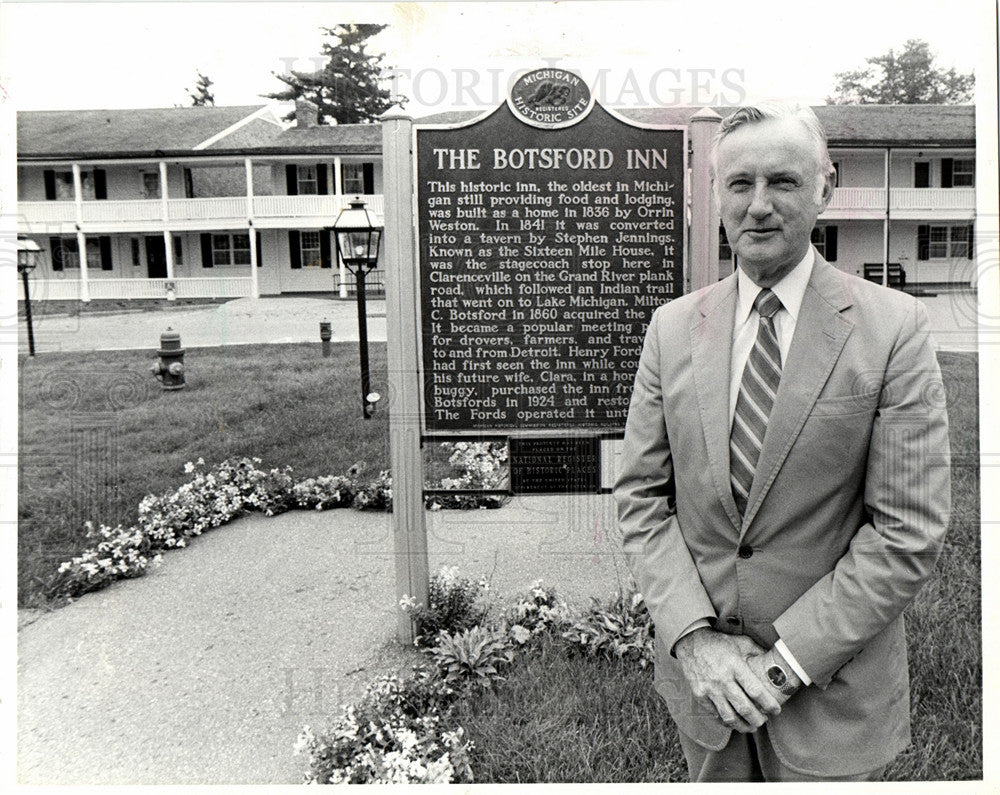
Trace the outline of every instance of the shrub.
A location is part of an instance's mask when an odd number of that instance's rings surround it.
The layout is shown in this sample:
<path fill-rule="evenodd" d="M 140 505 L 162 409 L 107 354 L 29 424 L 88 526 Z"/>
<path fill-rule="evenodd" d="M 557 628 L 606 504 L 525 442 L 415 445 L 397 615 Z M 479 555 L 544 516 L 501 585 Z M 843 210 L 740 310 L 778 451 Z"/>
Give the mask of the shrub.
<path fill-rule="evenodd" d="M 416 604 L 414 597 L 404 597 L 399 604 L 408 613 L 416 624 L 415 642 L 418 646 L 431 647 L 440 632 L 455 633 L 473 627 L 484 620 L 490 607 L 484 600 L 489 587 L 486 580 L 473 580 L 458 576 L 458 567 L 445 567 L 430 578 L 428 592 L 428 605 Z"/>
<path fill-rule="evenodd" d="M 442 630 L 430 652 L 447 682 L 489 688 L 495 680 L 502 680 L 500 669 L 513 660 L 513 654 L 507 645 L 506 628 L 492 629 L 478 626 L 450 635 Z"/>
<path fill-rule="evenodd" d="M 78 556 L 61 564 L 54 579 L 49 585 L 51 593 L 69 597 L 74 597 L 91 591 L 100 590 L 116 580 L 141 576 L 149 566 L 159 563 L 161 556 L 148 557 L 150 550 L 149 541 L 139 528 L 118 526 L 114 528 L 101 524 L 96 529 L 91 522 L 86 522 L 85 526 L 88 540 L 99 542 Z"/>
<path fill-rule="evenodd" d="M 346 707 L 329 731 L 316 735 L 306 726 L 296 744 L 295 752 L 309 754 L 309 769 L 305 777 L 306 783 L 471 783 L 473 778 L 468 756 L 472 745 L 465 737 L 462 727 L 449 727 L 445 709 L 454 692 L 433 672 L 417 666 L 413 676 L 403 681 L 394 675 L 385 676 L 370 685 L 359 705 Z"/>
<path fill-rule="evenodd" d="M 562 632 L 562 637 L 572 644 L 579 647 L 589 654 L 601 654 L 607 657 L 615 657 L 636 662 L 644 669 L 653 662 L 653 627 L 650 616 L 641 596 L 638 592 L 633 591 L 627 594 L 620 592 L 607 603 L 602 605 L 598 599 L 592 597 L 590 610 L 573 620 L 568 628 Z"/>
<path fill-rule="evenodd" d="M 507 613 L 507 620 L 510 626 L 509 633 L 513 641 L 519 645 L 545 634 L 559 631 L 568 624 L 570 617 L 569 607 L 556 593 L 554 589 L 543 587 L 541 581 L 536 581 L 527 595 L 521 597 Z"/>

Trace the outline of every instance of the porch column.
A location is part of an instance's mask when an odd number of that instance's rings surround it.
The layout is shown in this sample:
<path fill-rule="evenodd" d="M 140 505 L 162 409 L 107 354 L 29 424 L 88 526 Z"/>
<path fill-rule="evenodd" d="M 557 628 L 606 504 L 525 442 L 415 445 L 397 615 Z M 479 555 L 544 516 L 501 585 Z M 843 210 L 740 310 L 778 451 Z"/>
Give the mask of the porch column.
<path fill-rule="evenodd" d="M 719 237 L 719 216 L 712 194 L 712 179 L 710 165 L 710 154 L 711 142 L 721 122 L 721 117 L 713 109 L 705 107 L 698 111 L 690 120 L 691 156 L 690 160 L 691 174 L 691 223 L 689 241 L 690 250 L 688 268 L 689 289 L 693 291 L 705 286 L 716 283 L 719 279 L 719 261 L 718 257 Z"/>
<path fill-rule="evenodd" d="M 80 275 L 80 301 L 89 302 L 90 298 L 87 268 L 86 247 L 86 239 L 83 229 L 83 209 L 82 205 L 83 199 L 81 169 L 79 163 L 72 163 L 72 170 L 74 185 L 76 224 L 76 234 Z"/>
<path fill-rule="evenodd" d="M 163 161 L 159 161 L 159 167 L 162 215 L 164 226 L 163 234 L 164 238 L 167 280 L 174 280 L 174 256 L 172 236 L 169 226 L 169 211 L 168 207 L 169 197 L 167 177 L 167 164 Z M 168 300 L 174 300 L 176 292 L 168 291 L 167 296 Z"/>
<path fill-rule="evenodd" d="M 883 262 L 882 285 L 887 287 L 889 283 L 888 277 L 890 254 L 890 233 L 889 226 L 891 219 L 891 178 L 890 174 L 891 156 L 891 149 L 887 147 L 884 160 L 884 183 L 886 191 L 886 207 L 883 231 Z"/>
<path fill-rule="evenodd" d="M 334 193 L 337 198 L 338 213 L 343 206 L 342 201 L 343 192 L 342 185 L 342 161 L 339 156 L 335 156 L 333 165 L 334 173 Z M 343 262 L 338 262 L 340 287 L 339 294 L 341 299 L 346 299 L 348 296 L 346 280 L 347 276 L 346 268 Z"/>
<path fill-rule="evenodd" d="M 251 296 L 259 299 L 258 265 L 256 239 L 256 231 L 254 227 L 254 213 L 253 202 L 254 198 L 252 162 L 250 158 L 245 159 L 247 214 L 249 231 L 251 279 Z"/>

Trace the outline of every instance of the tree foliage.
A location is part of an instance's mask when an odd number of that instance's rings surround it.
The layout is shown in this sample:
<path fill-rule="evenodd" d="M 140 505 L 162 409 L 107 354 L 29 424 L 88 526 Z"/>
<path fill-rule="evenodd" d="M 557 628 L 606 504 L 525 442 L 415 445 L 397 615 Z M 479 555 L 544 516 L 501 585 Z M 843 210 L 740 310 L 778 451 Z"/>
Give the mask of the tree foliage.
<path fill-rule="evenodd" d="M 884 54 L 866 58 L 867 67 L 856 70 L 836 73 L 835 96 L 826 98 L 829 104 L 959 104 L 972 102 L 974 75 L 957 72 L 953 67 L 946 70 L 935 65 L 935 56 L 927 42 L 919 39 L 909 39 L 900 53 L 891 48 Z"/>
<path fill-rule="evenodd" d="M 288 88 L 262 96 L 281 101 L 293 101 L 304 97 L 319 106 L 318 121 L 322 123 L 332 120 L 337 123 L 359 123 L 370 122 L 395 105 L 404 105 L 405 97 L 393 98 L 388 88 L 382 85 L 387 79 L 382 63 L 385 55 L 368 51 L 368 40 L 380 33 L 387 26 L 383 24 L 339 24 L 333 28 L 321 28 L 329 39 L 323 43 L 321 56 L 326 58 L 325 64 L 313 72 L 290 71 L 283 75 L 273 74 Z M 295 118 L 293 112 L 284 117 L 289 121 Z"/>
<path fill-rule="evenodd" d="M 202 74 L 200 70 L 196 70 L 197 76 L 197 80 L 193 90 L 188 90 L 189 96 L 192 100 L 193 106 L 215 106 L 215 101 L 214 94 L 210 91 L 213 81 L 207 76 Z"/>

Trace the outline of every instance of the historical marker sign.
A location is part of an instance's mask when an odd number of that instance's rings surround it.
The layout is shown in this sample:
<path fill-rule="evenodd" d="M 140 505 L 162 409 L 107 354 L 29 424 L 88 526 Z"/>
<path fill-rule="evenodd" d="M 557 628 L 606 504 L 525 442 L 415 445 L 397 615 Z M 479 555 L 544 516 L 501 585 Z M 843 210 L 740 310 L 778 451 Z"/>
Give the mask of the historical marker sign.
<path fill-rule="evenodd" d="M 582 80 L 564 71 L 547 69 L 527 74 L 512 88 L 510 101 L 485 118 L 465 127 L 415 127 L 417 212 L 424 428 L 429 432 L 565 432 L 568 428 L 617 433 L 623 429 L 644 332 L 655 307 L 681 294 L 683 285 L 685 130 L 642 126 L 617 117 L 593 102 Z"/>

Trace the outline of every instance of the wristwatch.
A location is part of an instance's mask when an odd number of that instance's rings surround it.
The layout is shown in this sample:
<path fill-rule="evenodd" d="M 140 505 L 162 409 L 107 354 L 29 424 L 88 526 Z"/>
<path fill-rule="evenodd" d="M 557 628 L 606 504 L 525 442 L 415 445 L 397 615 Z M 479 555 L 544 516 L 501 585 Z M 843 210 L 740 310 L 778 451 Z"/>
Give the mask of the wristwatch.
<path fill-rule="evenodd" d="M 766 668 L 765 673 L 770 683 L 784 695 L 790 696 L 795 693 L 797 688 L 790 682 L 787 672 L 780 664 L 774 662 Z"/>

